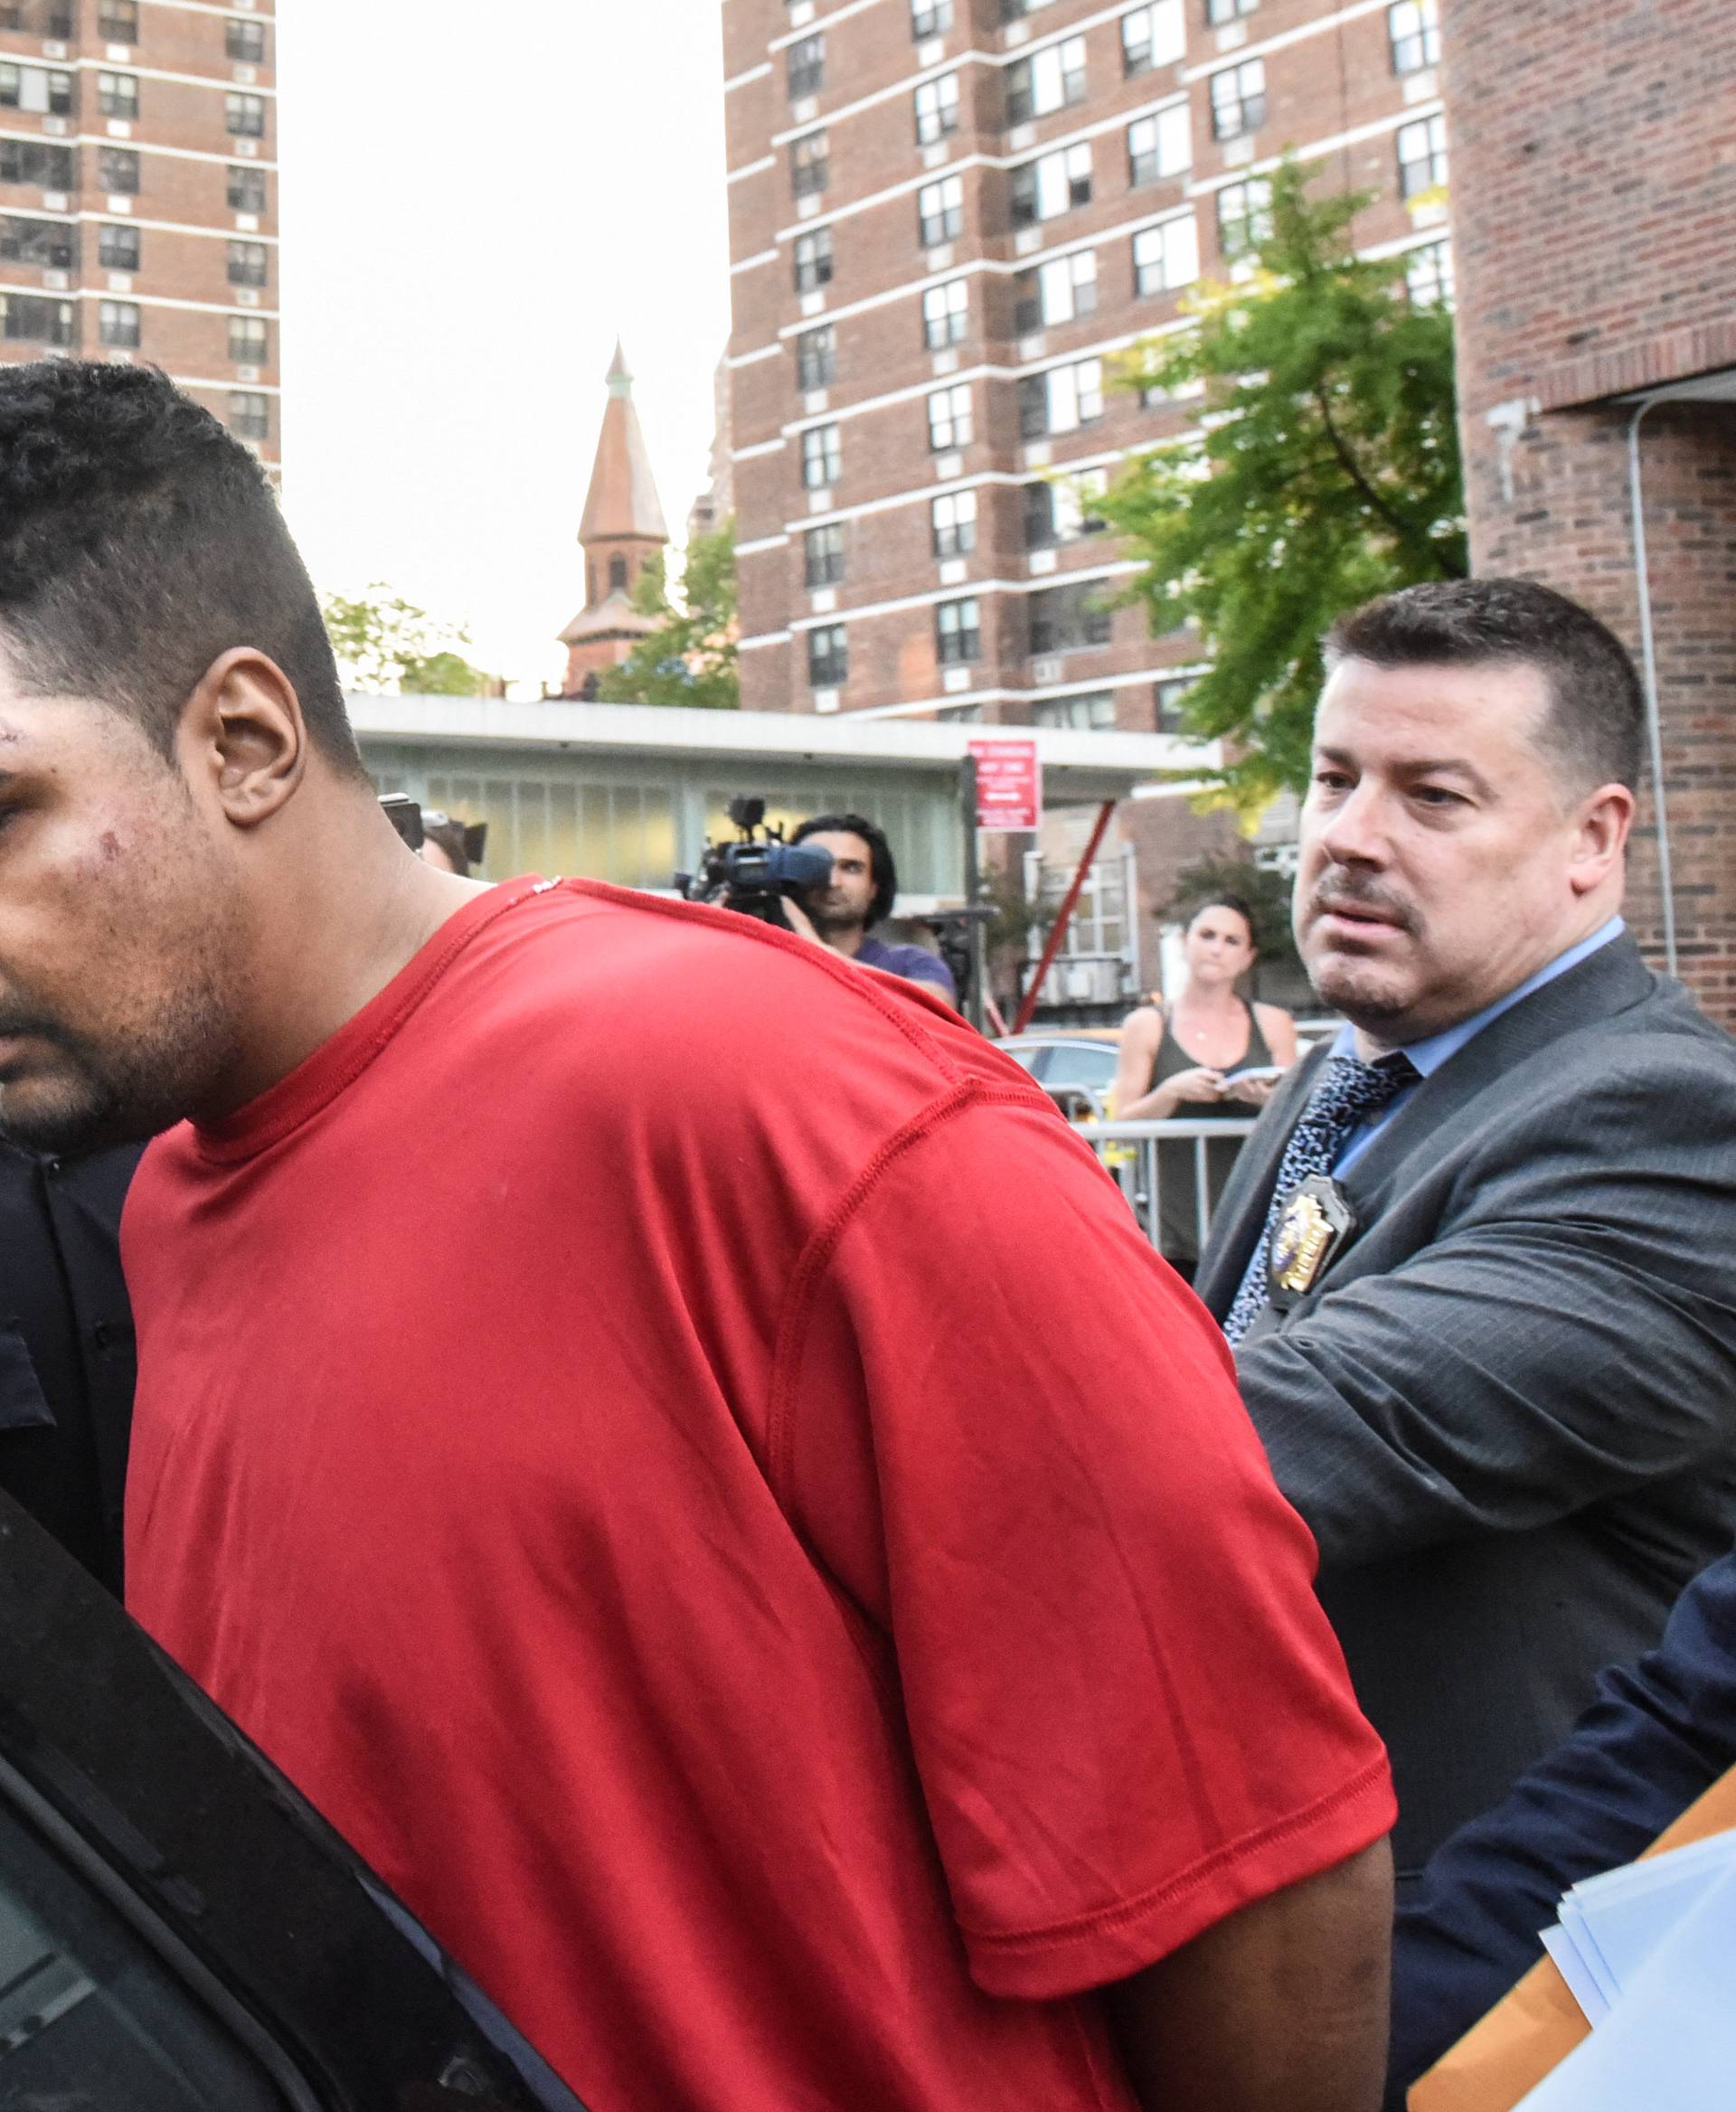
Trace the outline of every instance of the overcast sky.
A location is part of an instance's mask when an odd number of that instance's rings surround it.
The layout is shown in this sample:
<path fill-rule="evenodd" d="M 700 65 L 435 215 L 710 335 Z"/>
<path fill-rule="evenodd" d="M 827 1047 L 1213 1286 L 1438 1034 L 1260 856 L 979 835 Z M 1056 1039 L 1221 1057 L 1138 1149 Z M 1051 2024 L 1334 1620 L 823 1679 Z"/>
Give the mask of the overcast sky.
<path fill-rule="evenodd" d="M 712 427 L 712 372 L 729 329 L 718 0 L 496 0 L 482 8 L 386 0 L 299 0 L 280 9 L 285 498 L 290 521 L 320 587 L 353 592 L 375 579 L 474 632 L 473 658 L 514 680 L 540 679 L 565 665 L 555 637 L 583 601 L 576 535 L 616 333 L 623 337 L 666 516 L 676 536 L 705 475 Z"/>

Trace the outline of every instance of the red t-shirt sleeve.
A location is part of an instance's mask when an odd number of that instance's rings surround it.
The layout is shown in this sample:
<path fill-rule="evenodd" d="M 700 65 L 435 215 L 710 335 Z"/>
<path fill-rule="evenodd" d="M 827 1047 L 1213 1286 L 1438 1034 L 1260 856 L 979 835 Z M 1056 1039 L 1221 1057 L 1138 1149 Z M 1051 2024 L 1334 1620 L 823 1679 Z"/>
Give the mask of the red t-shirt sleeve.
<path fill-rule="evenodd" d="M 1395 1815 L 1383 1749 L 1356 1707 L 1341 1655 L 1311 1589 L 1316 1554 L 1307 1529 L 1276 1490 L 1215 1325 L 1139 1235 L 1124 1202 L 1080 1143 L 1043 1110 L 964 1092 L 882 1154 L 809 1250 L 793 1285 L 769 1433 L 772 1473 L 797 1523 L 870 1622 L 888 1631 L 921 1787 L 975 1980 L 994 1995 L 1049 1999 L 1138 1972 L 1240 1906 L 1333 1865 L 1383 1835 Z"/>

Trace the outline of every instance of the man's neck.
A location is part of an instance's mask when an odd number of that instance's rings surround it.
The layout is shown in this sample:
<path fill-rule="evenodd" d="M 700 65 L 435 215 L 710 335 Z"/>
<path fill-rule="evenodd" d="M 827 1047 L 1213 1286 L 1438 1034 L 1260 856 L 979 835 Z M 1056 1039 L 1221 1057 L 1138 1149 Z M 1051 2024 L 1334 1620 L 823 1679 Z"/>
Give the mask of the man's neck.
<path fill-rule="evenodd" d="M 859 953 L 866 936 L 866 928 L 858 924 L 844 929 L 822 931 L 820 935 L 823 942 L 828 948 L 852 959 Z"/>
<path fill-rule="evenodd" d="M 257 919 L 250 1010 L 244 1023 L 242 1060 L 196 1118 L 211 1122 L 233 1113 L 293 1071 L 385 988 L 448 920 L 487 887 L 439 871 L 406 851 L 372 801 L 367 808 L 338 812 L 288 872 L 274 876 L 271 909 Z"/>

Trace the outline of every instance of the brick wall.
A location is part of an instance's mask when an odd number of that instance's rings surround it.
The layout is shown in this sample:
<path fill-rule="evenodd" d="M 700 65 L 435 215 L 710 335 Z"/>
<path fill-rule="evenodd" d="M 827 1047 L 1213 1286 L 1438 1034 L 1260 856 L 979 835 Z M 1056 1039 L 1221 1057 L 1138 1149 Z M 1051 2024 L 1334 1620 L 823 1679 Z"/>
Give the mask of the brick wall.
<path fill-rule="evenodd" d="M 1609 400 L 1736 367 L 1736 11 L 1724 0 L 1614 0 L 1590 10 L 1571 0 L 1443 0 L 1445 79 L 1453 161 L 1453 230 L 1458 283 L 1461 405 L 1477 570 L 1540 578 L 1592 608 L 1638 653 L 1640 632 L 1627 443 L 1634 407 Z M 1736 402 L 1703 402 L 1653 410 L 1641 424 L 1641 458 L 1681 972 L 1714 1017 L 1736 1026 Z M 1662 949 L 1657 867 L 1648 811 L 1636 855 L 1631 920 L 1654 957 Z"/>

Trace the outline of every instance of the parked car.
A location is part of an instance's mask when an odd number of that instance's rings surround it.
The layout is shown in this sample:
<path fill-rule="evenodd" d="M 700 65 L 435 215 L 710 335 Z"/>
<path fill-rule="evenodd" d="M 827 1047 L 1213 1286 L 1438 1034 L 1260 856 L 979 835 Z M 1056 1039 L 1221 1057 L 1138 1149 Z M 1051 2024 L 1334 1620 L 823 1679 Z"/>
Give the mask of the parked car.
<path fill-rule="evenodd" d="M 1090 1029 L 1053 1029 L 1003 1038 L 995 1044 L 1027 1070 L 1072 1120 L 1103 1117 L 1118 1067 L 1119 1028 Z"/>
<path fill-rule="evenodd" d="M 0 2112 L 583 2112 L 583 2107 L 373 1875 L 217 1709 L 34 1523 L 0 1495 Z"/>

